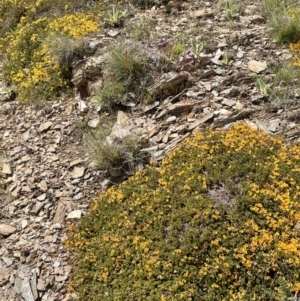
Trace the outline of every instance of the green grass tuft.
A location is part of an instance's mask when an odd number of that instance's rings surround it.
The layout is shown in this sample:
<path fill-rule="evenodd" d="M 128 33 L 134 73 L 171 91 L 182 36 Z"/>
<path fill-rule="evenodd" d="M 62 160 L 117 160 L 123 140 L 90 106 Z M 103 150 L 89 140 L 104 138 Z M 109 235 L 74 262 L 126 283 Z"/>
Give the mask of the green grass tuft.
<path fill-rule="evenodd" d="M 292 0 L 283 1 L 277 0 L 264 0 L 263 3 L 264 13 L 267 20 L 267 24 L 270 29 L 272 35 L 277 42 L 283 44 L 296 43 L 300 38 L 300 27 L 299 6 L 299 2 Z"/>

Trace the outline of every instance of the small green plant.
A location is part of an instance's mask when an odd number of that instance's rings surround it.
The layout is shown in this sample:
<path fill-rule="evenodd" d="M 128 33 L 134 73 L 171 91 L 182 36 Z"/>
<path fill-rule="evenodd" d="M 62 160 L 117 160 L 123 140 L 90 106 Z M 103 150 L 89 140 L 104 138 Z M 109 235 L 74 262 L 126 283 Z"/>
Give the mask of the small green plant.
<path fill-rule="evenodd" d="M 96 100 L 102 104 L 107 105 L 110 107 L 114 105 L 119 103 L 122 97 L 125 93 L 126 92 L 126 88 L 123 82 L 120 82 L 108 81 L 101 90 L 95 91 L 95 96 Z"/>
<path fill-rule="evenodd" d="M 225 0 L 222 5 L 223 9 L 223 14 L 224 18 L 228 20 L 232 20 L 237 17 L 237 16 L 241 11 L 241 6 L 234 1 L 232 0 Z"/>
<path fill-rule="evenodd" d="M 72 63 L 77 59 L 82 59 L 84 56 L 86 48 L 87 50 L 87 45 L 83 38 L 77 39 L 71 38 L 70 36 L 57 33 L 52 33 L 47 36 L 44 42 L 47 48 L 49 53 L 53 58 L 59 65 L 62 73 L 65 78 L 71 78 L 71 73 Z"/>
<path fill-rule="evenodd" d="M 224 65 L 229 65 L 230 61 L 233 61 L 235 59 L 234 55 L 230 52 L 225 51 L 222 56 L 222 60 L 221 60 Z"/>
<path fill-rule="evenodd" d="M 140 151 L 139 137 L 133 135 L 127 136 L 121 139 L 122 140 L 108 139 L 107 137 L 109 133 L 109 129 L 103 130 L 103 128 L 99 128 L 94 130 L 88 131 L 84 134 L 84 148 L 87 153 L 92 161 L 94 162 L 96 167 L 100 169 L 108 172 L 114 169 L 118 169 L 124 171 L 130 171 L 134 167 L 134 163 L 140 156 Z"/>
<path fill-rule="evenodd" d="M 182 33 L 177 33 L 175 36 L 176 41 L 177 41 L 182 44 L 185 42 L 186 38 L 186 36 Z"/>
<path fill-rule="evenodd" d="M 112 10 L 111 12 L 108 12 L 108 17 L 107 17 L 103 20 L 108 24 L 112 26 L 120 26 L 122 25 L 127 14 L 127 11 L 125 10 L 119 10 L 116 5 L 113 5 Z"/>
<path fill-rule="evenodd" d="M 261 92 L 263 96 L 264 97 L 265 97 L 269 96 L 272 90 L 271 91 L 272 84 L 268 84 L 261 79 L 263 78 L 258 78 L 257 81 L 258 84 Z"/>
<path fill-rule="evenodd" d="M 204 42 L 202 42 L 198 44 L 196 42 L 194 39 L 191 39 L 191 45 L 193 53 L 197 56 L 199 56 L 202 51 L 203 51 L 204 47 L 205 43 L 204 45 Z"/>
<path fill-rule="evenodd" d="M 135 41 L 144 41 L 149 39 L 151 35 L 151 31 L 152 31 L 154 25 L 152 21 L 150 19 L 144 18 L 143 20 L 137 21 L 132 22 L 126 26 L 127 32 Z"/>
<path fill-rule="evenodd" d="M 185 46 L 182 44 L 175 44 L 171 47 L 170 52 L 169 50 L 171 60 L 174 59 L 175 56 L 181 55 L 183 54 L 185 50 Z"/>
<path fill-rule="evenodd" d="M 277 290 L 275 290 L 265 289 L 265 293 L 276 300 L 283 301 L 296 301 L 298 300 L 298 296 L 297 292 L 295 293 L 293 293 L 288 285 L 288 283 L 284 277 L 279 277 L 278 280 L 278 284 L 279 286 Z"/>
<path fill-rule="evenodd" d="M 144 53 L 140 49 L 137 45 L 127 46 L 121 45 L 117 45 L 106 55 L 106 60 L 109 71 L 115 76 L 117 81 L 122 80 L 129 82 L 134 79 L 138 79 L 145 75 L 146 71 L 146 57 Z"/>
<path fill-rule="evenodd" d="M 299 72 L 298 67 L 297 67 L 292 64 L 284 64 L 276 73 L 275 78 L 275 82 L 276 82 L 282 85 L 287 86 L 285 85 L 290 85 L 298 81 L 299 79 Z"/>

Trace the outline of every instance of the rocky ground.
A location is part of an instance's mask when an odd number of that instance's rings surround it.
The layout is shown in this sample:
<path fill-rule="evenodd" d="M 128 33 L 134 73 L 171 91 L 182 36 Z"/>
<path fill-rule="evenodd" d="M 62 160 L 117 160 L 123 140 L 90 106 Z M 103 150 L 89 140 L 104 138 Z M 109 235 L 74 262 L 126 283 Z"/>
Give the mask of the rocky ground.
<path fill-rule="evenodd" d="M 96 170 L 82 147 L 82 125 L 92 128 L 99 126 L 102 109 L 93 102 L 93 92 L 82 93 L 76 92 L 74 96 L 43 104 L 21 106 L 1 81 L 0 133 L 0 165 L 2 170 L 0 181 L 0 301 L 24 300 L 28 301 L 41 300 L 45 301 L 72 300 L 75 296 L 67 292 L 67 285 L 72 267 L 63 244 L 68 226 L 83 216 L 88 209 L 89 201 L 114 181 L 112 174 Z M 158 162 L 196 129 L 228 127 L 232 122 L 244 120 L 252 126 L 271 134 L 282 135 L 286 142 L 299 140 L 300 129 L 297 123 L 300 114 L 299 97 L 295 86 L 285 102 L 273 96 L 264 96 L 257 83 L 256 76 L 268 79 L 275 77 L 270 62 L 282 64 L 291 57 L 289 51 L 275 44 L 268 34 L 259 1 L 248 1 L 244 15 L 234 16 L 230 21 L 226 20 L 219 4 L 207 1 L 191 1 L 179 6 L 173 2 L 166 7 L 159 7 L 133 14 L 131 21 L 141 20 L 146 17 L 155 23 L 151 38 L 144 44 L 150 55 L 161 51 L 180 32 L 186 37 L 200 37 L 209 47 L 197 56 L 187 46 L 185 53 L 176 57 L 170 70 L 158 73 L 155 85 L 151 89 L 151 94 L 160 95 L 153 103 L 130 102 L 117 112 L 114 126 L 110 136 L 121 139 L 129 133 L 140 133 L 143 143 L 142 153 L 153 158 L 150 162 Z M 75 68 L 73 81 L 78 90 L 97 85 L 103 80 L 100 75 L 93 81 L 86 80 L 87 69 L 99 70 L 102 61 L 98 52 Z M 128 40 L 128 30 L 121 28 L 106 28 L 98 35 L 89 39 L 90 45 L 108 45 L 119 39 Z"/>

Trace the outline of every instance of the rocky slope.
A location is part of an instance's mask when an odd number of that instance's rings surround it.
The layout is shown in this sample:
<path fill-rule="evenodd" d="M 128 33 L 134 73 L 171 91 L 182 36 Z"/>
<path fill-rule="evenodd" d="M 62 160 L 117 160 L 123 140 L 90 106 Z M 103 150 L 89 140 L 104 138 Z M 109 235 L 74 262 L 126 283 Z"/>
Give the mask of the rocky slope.
<path fill-rule="evenodd" d="M 74 71 L 75 96 L 36 106 L 21 106 L 1 81 L 0 135 L 0 162 L 2 171 L 0 182 L 0 300 L 6 301 L 21 300 L 29 301 L 40 300 L 50 301 L 71 300 L 75 297 L 67 292 L 67 285 L 72 268 L 68 254 L 63 245 L 68 225 L 84 215 L 93 196 L 115 181 L 111 174 L 94 169 L 88 156 L 82 149 L 82 125 L 92 128 L 101 125 L 100 115 L 104 112 L 94 101 L 93 86 L 101 85 L 106 76 L 93 71 L 102 69 L 101 56 L 105 51 L 95 51 L 94 55 L 79 63 Z M 274 77 L 271 62 L 281 64 L 291 57 L 288 50 L 276 45 L 268 35 L 259 1 L 248 1 L 244 15 L 235 16 L 228 22 L 218 3 L 191 1 L 178 5 L 173 2 L 165 7 L 155 7 L 146 11 L 135 12 L 125 21 L 125 28 L 106 28 L 96 36 L 89 38 L 89 46 L 104 49 L 118 39 L 130 41 L 126 22 L 138 22 L 146 17 L 154 23 L 151 36 L 143 45 L 151 58 L 164 51 L 164 46 L 173 41 L 180 32 L 186 39 L 195 38 L 206 42 L 207 50 L 195 56 L 188 41 L 185 52 L 175 58 L 166 73 L 160 70 L 150 91 L 158 96 L 153 103 L 128 101 L 117 114 L 116 121 L 110 136 L 121 139 L 129 133 L 140 133 L 144 154 L 157 163 L 197 128 L 225 128 L 233 122 L 244 120 L 251 125 L 268 133 L 282 135 L 287 142 L 299 140 L 300 129 L 297 123 L 300 114 L 299 97 L 295 86 L 284 103 L 273 96 L 264 96 L 257 83 L 257 76 L 269 79 Z"/>

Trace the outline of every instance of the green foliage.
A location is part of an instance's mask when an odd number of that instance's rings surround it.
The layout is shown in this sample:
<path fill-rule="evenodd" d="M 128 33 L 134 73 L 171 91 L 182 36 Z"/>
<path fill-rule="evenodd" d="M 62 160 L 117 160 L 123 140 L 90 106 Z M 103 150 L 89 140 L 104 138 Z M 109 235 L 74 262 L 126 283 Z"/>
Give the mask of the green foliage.
<path fill-rule="evenodd" d="M 146 72 L 146 57 L 144 53 L 140 50 L 136 44 L 131 46 L 119 45 L 115 46 L 106 56 L 106 60 L 109 71 L 115 76 L 117 81 L 122 80 L 129 82 L 135 79 L 138 79 L 143 76 Z"/>
<path fill-rule="evenodd" d="M 235 59 L 234 55 L 233 54 L 233 53 L 225 51 L 222 56 L 222 61 L 224 65 L 229 65 L 230 61 L 234 61 Z"/>
<path fill-rule="evenodd" d="M 108 12 L 108 17 L 103 20 L 108 24 L 112 26 L 120 26 L 122 25 L 127 14 L 127 11 L 125 10 L 123 11 L 118 9 L 117 6 L 113 5 L 112 10 L 111 12 Z"/>
<path fill-rule="evenodd" d="M 69 289 L 77 291 L 80 300 L 144 300 L 176 301 L 196 300 L 200 301 L 223 300 L 258 300 L 265 301 L 276 300 L 266 294 L 265 289 L 280 291 L 281 284 L 276 281 L 281 277 L 285 279 L 290 292 L 294 293 L 300 290 L 300 234 L 298 225 L 300 220 L 300 149 L 298 145 L 284 146 L 281 140 L 250 128 L 243 124 L 238 124 L 225 131 L 196 133 L 185 141 L 157 167 L 149 167 L 139 172 L 119 186 L 111 188 L 94 199 L 89 212 L 76 227 L 71 229 L 66 245 L 73 254 L 76 265 Z"/>
<path fill-rule="evenodd" d="M 204 45 L 204 42 L 202 42 L 198 44 L 196 42 L 194 39 L 191 39 L 191 45 L 193 53 L 197 56 L 199 56 L 202 51 L 203 51 L 204 47 L 205 43 Z"/>
<path fill-rule="evenodd" d="M 126 88 L 123 82 L 114 82 L 110 81 L 112 82 L 107 82 L 101 90 L 97 91 L 96 92 L 96 100 L 100 102 L 101 104 L 108 105 L 109 107 L 119 103 L 122 97 L 126 92 Z"/>
<path fill-rule="evenodd" d="M 140 154 L 139 137 L 132 135 L 125 137 L 121 140 L 109 140 L 105 137 L 110 133 L 102 128 L 99 128 L 95 130 L 87 131 L 84 135 L 84 147 L 89 156 L 93 161 L 96 167 L 102 170 L 109 171 L 116 169 L 124 171 L 130 171 L 134 166 L 134 162 L 139 159 Z"/>
<path fill-rule="evenodd" d="M 295 43 L 300 40 L 300 24 L 299 5 L 297 1 L 291 0 L 286 1 L 272 0 L 264 0 L 263 2 L 264 12 L 267 19 L 267 24 L 271 31 L 271 33 L 277 42 L 284 44 Z"/>
<path fill-rule="evenodd" d="M 53 32 L 48 35 L 44 42 L 49 53 L 54 61 L 58 63 L 64 78 L 68 79 L 71 78 L 71 73 L 72 63 L 77 59 L 82 59 L 86 51 L 87 47 L 86 43 L 83 38 L 79 38 L 75 39 L 69 36 L 70 35 L 55 33 Z"/>
<path fill-rule="evenodd" d="M 289 85 L 296 82 L 299 78 L 299 72 L 298 68 L 291 64 L 287 63 L 285 63 L 284 66 L 283 65 L 277 73 L 276 71 L 275 80 L 277 82 L 285 85 Z"/>
<path fill-rule="evenodd" d="M 268 87 L 265 88 L 270 91 L 268 91 L 268 101 L 270 106 L 277 105 L 293 105 L 298 102 L 295 96 L 295 92 L 298 93 L 297 89 L 299 81 L 299 68 L 293 63 L 299 60 L 296 57 L 291 60 L 287 60 L 280 62 L 273 60 L 268 60 L 268 67 L 271 73 L 275 75 L 271 78 L 272 83 L 268 83 L 270 84 L 265 83 Z M 266 81 L 270 82 L 270 79 Z"/>
<path fill-rule="evenodd" d="M 284 277 L 280 277 L 279 276 L 278 281 L 279 286 L 278 291 L 267 289 L 264 291 L 268 294 L 267 295 L 277 300 L 284 301 L 289 301 L 287 300 L 293 301 L 297 301 L 297 293 L 295 293 L 293 297 L 292 295 L 291 297 L 292 293 L 288 285 L 288 283 Z"/>
<path fill-rule="evenodd" d="M 242 12 L 242 7 L 237 1 L 233 0 L 225 0 L 222 4 L 223 14 L 224 18 L 228 20 L 232 20 Z"/>
<path fill-rule="evenodd" d="M 119 103 L 121 99 L 126 93 L 128 97 L 137 96 L 133 101 L 138 102 L 144 98 L 147 92 L 147 87 L 152 84 L 152 76 L 150 72 L 146 72 L 150 69 L 147 62 L 148 58 L 146 54 L 145 46 L 141 43 L 135 42 L 130 42 L 126 45 L 122 44 L 113 45 L 104 57 L 107 71 L 110 75 L 109 80 L 104 84 L 104 88 L 97 92 L 97 98 L 103 103 L 113 105 Z"/>
<path fill-rule="evenodd" d="M 171 48 L 169 52 L 170 54 L 170 58 L 173 59 L 174 59 L 174 57 L 178 55 L 182 55 L 183 54 L 185 50 L 185 46 L 182 44 L 174 44 Z"/>
<path fill-rule="evenodd" d="M 177 41 L 181 44 L 183 44 L 185 42 L 186 38 L 186 36 L 182 33 L 177 33 L 175 36 L 176 41 Z"/>
<path fill-rule="evenodd" d="M 257 82 L 259 86 L 261 92 L 263 96 L 264 97 L 270 96 L 269 95 L 272 91 L 271 86 L 272 88 L 272 84 L 269 84 L 263 81 L 263 79 L 259 77 L 258 79 L 257 77 Z"/>
<path fill-rule="evenodd" d="M 126 26 L 127 32 L 132 38 L 135 41 L 144 41 L 149 39 L 151 35 L 151 32 L 154 26 L 153 22 L 149 19 L 145 18 L 139 21 L 135 21 L 128 24 L 128 26 Z"/>

